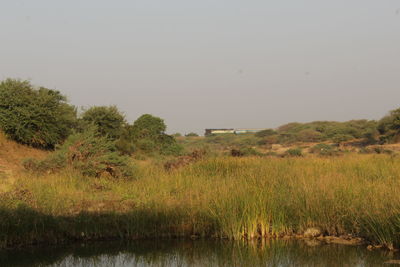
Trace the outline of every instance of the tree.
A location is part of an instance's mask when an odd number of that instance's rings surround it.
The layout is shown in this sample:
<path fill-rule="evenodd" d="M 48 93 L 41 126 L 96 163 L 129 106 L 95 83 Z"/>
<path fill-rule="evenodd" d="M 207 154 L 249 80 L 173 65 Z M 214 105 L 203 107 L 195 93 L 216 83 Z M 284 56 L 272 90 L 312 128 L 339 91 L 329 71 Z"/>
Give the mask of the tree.
<path fill-rule="evenodd" d="M 399 109 L 393 110 L 386 116 L 380 120 L 377 128 L 379 132 L 379 133 L 383 135 L 381 138 L 384 142 L 396 141 L 396 139 L 398 139 L 400 135 L 400 107 Z"/>
<path fill-rule="evenodd" d="M 62 95 L 59 91 L 47 89 L 43 87 L 35 88 L 27 81 L 12 79 L 7 79 L 0 83 L 0 127 L 3 132 L 12 139 L 20 143 L 42 148 L 54 148 L 55 145 L 61 142 L 69 135 L 76 124 L 76 110 L 74 106 L 68 104 L 66 97 Z"/>
<path fill-rule="evenodd" d="M 196 133 L 192 132 L 189 133 L 184 135 L 187 137 L 196 137 L 200 136 Z"/>
<path fill-rule="evenodd" d="M 126 123 L 124 115 L 118 110 L 116 106 L 94 106 L 85 111 L 82 115 L 81 118 L 84 124 L 83 127 L 87 127 L 88 124 L 92 124 L 96 126 L 99 132 L 102 136 L 106 136 L 113 140 L 117 139 L 121 136 L 124 127 Z"/>
<path fill-rule="evenodd" d="M 158 151 L 162 154 L 178 154 L 182 151 L 182 147 L 177 144 L 174 137 L 165 133 L 166 129 L 166 126 L 163 119 L 154 116 L 149 114 L 144 114 L 137 119 L 133 124 L 131 128 L 131 136 L 134 143 L 139 149 L 147 153 L 152 152 Z"/>
<path fill-rule="evenodd" d="M 393 110 L 390 112 L 390 116 L 392 120 L 391 121 L 390 126 L 389 124 L 390 129 L 396 131 L 396 133 L 400 133 L 400 107 L 399 109 Z"/>
<path fill-rule="evenodd" d="M 164 135 L 166 130 L 166 126 L 163 119 L 153 116 L 149 114 L 145 114 L 141 116 L 134 122 L 132 129 L 132 135 L 134 139 L 142 139 L 146 138 L 153 139 L 158 139 L 163 135 Z"/>

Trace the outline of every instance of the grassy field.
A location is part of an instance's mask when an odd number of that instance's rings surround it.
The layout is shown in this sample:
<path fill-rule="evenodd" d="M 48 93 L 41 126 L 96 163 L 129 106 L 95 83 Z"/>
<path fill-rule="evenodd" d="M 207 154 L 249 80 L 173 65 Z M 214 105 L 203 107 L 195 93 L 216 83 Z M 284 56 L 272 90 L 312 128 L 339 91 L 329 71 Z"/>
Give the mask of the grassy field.
<path fill-rule="evenodd" d="M 373 244 L 382 244 L 389 248 L 398 247 L 400 243 L 400 158 L 396 156 L 348 154 L 340 157 L 312 157 L 295 158 L 257 157 L 235 158 L 222 157 L 206 159 L 177 170 L 168 172 L 161 167 L 150 164 L 142 164 L 138 169 L 135 179 L 127 180 L 120 179 L 83 177 L 69 170 L 61 174 L 47 174 L 40 177 L 22 172 L 14 172 L 11 177 L 0 179 L 0 184 L 11 178 L 13 182 L 5 192 L 0 193 L 0 248 L 40 242 L 55 243 L 71 240 L 152 238 L 157 237 L 212 237 L 238 239 L 245 239 L 301 233 L 309 227 L 320 227 L 325 235 L 337 235 L 350 234 L 364 238 Z"/>

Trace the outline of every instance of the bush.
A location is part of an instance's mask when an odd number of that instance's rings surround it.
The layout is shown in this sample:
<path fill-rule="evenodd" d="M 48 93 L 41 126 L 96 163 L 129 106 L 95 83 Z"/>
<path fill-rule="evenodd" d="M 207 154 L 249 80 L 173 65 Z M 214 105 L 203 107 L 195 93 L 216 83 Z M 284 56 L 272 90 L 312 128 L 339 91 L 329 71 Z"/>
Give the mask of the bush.
<path fill-rule="evenodd" d="M 275 135 L 278 133 L 275 130 L 271 129 L 265 129 L 267 130 L 263 130 L 256 133 L 255 136 L 261 138 L 270 136 Z"/>
<path fill-rule="evenodd" d="M 137 147 L 144 152 L 149 153 L 154 151 L 157 150 L 157 145 L 154 140 L 148 139 L 139 139 L 141 140 L 137 140 L 136 143 Z"/>
<path fill-rule="evenodd" d="M 332 139 L 333 142 L 339 143 L 347 141 L 354 139 L 354 137 L 350 135 L 346 134 L 339 134 L 335 135 Z"/>
<path fill-rule="evenodd" d="M 310 149 L 310 153 L 326 156 L 331 156 L 337 154 L 337 150 L 332 147 L 331 145 L 322 143 L 314 146 Z"/>
<path fill-rule="evenodd" d="M 98 129 L 94 127 L 90 127 L 84 132 L 71 135 L 62 146 L 46 159 L 40 160 L 29 159 L 24 162 L 25 168 L 36 172 L 55 172 L 65 168 L 72 168 L 87 176 L 99 177 L 105 174 L 115 177 L 134 177 L 134 170 L 129 158 L 121 155 L 116 151 L 115 142 L 105 137 L 98 134 Z"/>
<path fill-rule="evenodd" d="M 196 133 L 192 132 L 189 133 L 184 136 L 189 137 L 196 137 L 200 136 Z"/>
<path fill-rule="evenodd" d="M 345 122 L 321 121 L 317 121 L 308 123 L 289 123 L 278 128 L 279 138 L 279 143 L 309 142 L 316 142 L 329 141 L 340 142 L 364 137 L 366 133 L 376 131 L 377 123 L 376 121 L 360 120 L 353 120 Z"/>
<path fill-rule="evenodd" d="M 292 148 L 294 149 L 289 149 L 286 151 L 284 156 L 296 157 L 300 157 L 303 156 L 302 151 L 302 149 L 300 148 Z"/>
<path fill-rule="evenodd" d="M 399 139 L 400 133 L 400 107 L 399 109 L 393 110 L 388 115 L 381 119 L 378 125 L 378 131 L 387 138 L 384 139 L 388 142 L 397 142 L 400 138 Z"/>
<path fill-rule="evenodd" d="M 35 172 L 40 173 L 54 173 L 66 167 L 67 165 L 64 155 L 60 154 L 61 153 L 57 153 L 49 156 L 45 159 L 43 160 L 39 160 L 31 158 L 29 158 L 23 161 L 23 165 L 25 169 Z"/>
<path fill-rule="evenodd" d="M 301 131 L 297 133 L 296 140 L 302 142 L 316 142 L 321 140 L 322 138 L 322 134 L 319 132 L 314 130 L 308 129 L 304 129 L 306 130 L 301 130 Z"/>
<path fill-rule="evenodd" d="M 257 144 L 260 145 L 268 145 L 277 144 L 279 142 L 279 138 L 278 135 L 271 135 L 273 136 L 269 136 L 262 138 L 264 139 L 259 140 Z"/>
<path fill-rule="evenodd" d="M 166 125 L 162 119 L 148 114 L 144 114 L 135 121 L 130 131 L 133 144 L 140 150 L 146 153 L 158 152 L 158 153 L 166 155 L 179 155 L 183 149 L 176 141 L 174 137 L 165 133 L 166 129 Z"/>
<path fill-rule="evenodd" d="M 43 87 L 35 88 L 27 81 L 23 81 L 11 79 L 0 82 L 0 127 L 8 137 L 20 143 L 29 145 L 40 148 L 54 148 L 56 144 L 61 143 L 72 131 L 76 124 L 76 109 L 67 103 L 66 98 L 57 91 L 48 89 Z"/>
<path fill-rule="evenodd" d="M 92 124 L 96 126 L 99 132 L 102 136 L 106 136 L 114 140 L 118 139 L 121 135 L 125 124 L 126 124 L 124 115 L 118 110 L 116 106 L 94 106 L 85 111 L 81 116 L 81 120 L 83 124 L 81 127 L 84 129 L 89 125 Z"/>
<path fill-rule="evenodd" d="M 236 149 L 232 149 L 230 153 L 232 157 L 233 156 L 235 157 L 250 156 L 262 156 L 263 154 L 259 152 L 255 149 L 251 147 L 244 147 L 246 148 Z"/>

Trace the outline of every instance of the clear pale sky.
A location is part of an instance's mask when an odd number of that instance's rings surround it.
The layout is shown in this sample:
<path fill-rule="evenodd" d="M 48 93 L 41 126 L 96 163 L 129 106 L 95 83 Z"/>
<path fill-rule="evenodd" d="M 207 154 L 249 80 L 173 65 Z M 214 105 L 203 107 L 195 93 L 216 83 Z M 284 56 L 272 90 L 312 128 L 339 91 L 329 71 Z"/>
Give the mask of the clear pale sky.
<path fill-rule="evenodd" d="M 145 112 L 165 118 L 169 132 L 203 132 L 204 128 L 235 127 L 274 127 L 293 121 L 336 120 L 340 121 L 359 118 L 378 119 L 392 109 L 400 107 L 400 0 L 337 0 L 333 1 L 315 0 L 200 0 L 0 0 L 0 79 L 11 78 L 30 79 L 32 83 L 62 91 L 75 106 L 107 105 L 115 104 L 124 112 L 130 122 Z"/>

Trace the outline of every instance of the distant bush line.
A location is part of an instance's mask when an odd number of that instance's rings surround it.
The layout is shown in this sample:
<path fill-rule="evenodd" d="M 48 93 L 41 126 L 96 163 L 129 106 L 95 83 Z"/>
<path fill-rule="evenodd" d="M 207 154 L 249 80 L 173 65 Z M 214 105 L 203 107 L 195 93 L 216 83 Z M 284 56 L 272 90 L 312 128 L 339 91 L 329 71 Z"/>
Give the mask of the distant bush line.
<path fill-rule="evenodd" d="M 54 165 L 68 166 L 67 162 L 61 162 L 66 159 L 64 151 L 76 148 L 78 143 L 85 149 L 86 136 L 90 136 L 92 146 L 98 145 L 98 151 L 102 151 L 103 155 L 136 155 L 139 159 L 140 155 L 153 156 L 177 156 L 182 155 L 185 145 L 196 144 L 203 146 L 210 144 L 221 148 L 238 149 L 237 155 L 261 155 L 254 147 L 268 147 L 274 144 L 293 144 L 303 142 L 322 143 L 326 142 L 335 143 L 347 142 L 356 139 L 361 146 L 365 145 L 391 143 L 400 141 L 400 109 L 393 110 L 386 116 L 379 121 L 369 120 L 354 120 L 345 122 L 319 121 L 307 123 L 291 123 L 283 125 L 275 129 L 269 129 L 253 134 L 238 136 L 229 134 L 212 136 L 205 138 L 198 138 L 196 133 L 190 132 L 183 137 L 179 134 L 170 135 L 166 134 L 166 125 L 163 119 L 149 114 L 144 114 L 132 123 L 127 122 L 124 114 L 120 112 L 116 106 L 94 106 L 78 113 L 77 108 L 67 102 L 67 98 L 58 91 L 42 87 L 33 86 L 29 81 L 6 79 L 0 83 L 0 129 L 11 139 L 23 144 L 42 149 L 59 150 L 51 160 L 27 164 L 34 169 L 54 169 Z M 312 153 L 328 155 L 334 154 L 333 150 L 327 147 L 312 148 Z M 106 156 L 102 163 L 108 166 L 115 165 L 115 156 L 110 157 Z M 301 151 L 294 149 L 285 153 L 290 156 L 301 156 Z M 175 138 L 188 139 L 178 143 Z M 71 138 L 78 138 L 74 144 L 70 142 Z M 87 171 L 86 167 L 82 167 L 83 172 Z M 111 145 L 102 146 L 104 142 Z"/>

